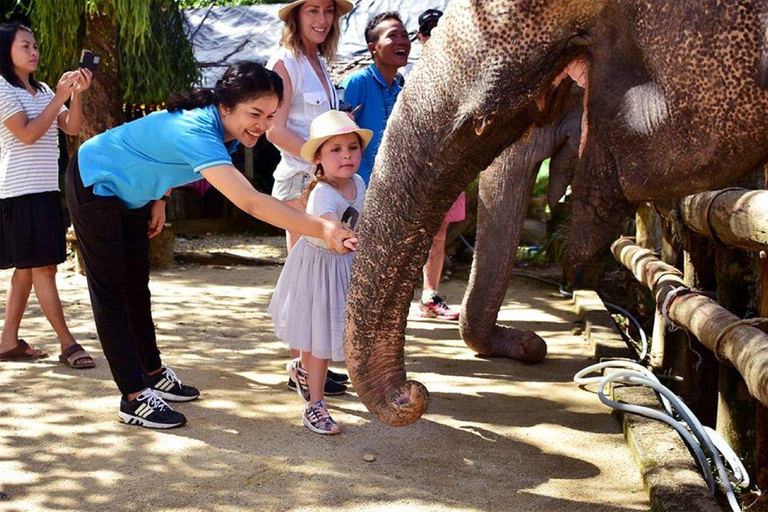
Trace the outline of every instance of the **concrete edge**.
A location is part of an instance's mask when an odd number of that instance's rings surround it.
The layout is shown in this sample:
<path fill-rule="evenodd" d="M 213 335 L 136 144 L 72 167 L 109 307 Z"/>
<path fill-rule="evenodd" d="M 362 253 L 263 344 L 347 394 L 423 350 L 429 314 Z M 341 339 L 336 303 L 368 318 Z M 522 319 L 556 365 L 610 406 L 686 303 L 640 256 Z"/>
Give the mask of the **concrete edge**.
<path fill-rule="evenodd" d="M 615 322 L 597 293 L 592 290 L 574 290 L 573 295 L 574 310 L 585 323 L 585 332 L 594 356 L 598 360 L 608 358 L 634 358 L 633 352 L 617 330 Z"/>
<path fill-rule="evenodd" d="M 676 431 L 664 423 L 637 415 L 614 410 L 614 414 L 621 426 L 628 444 L 640 470 L 654 512 L 720 512 L 724 510 L 710 494 L 693 457 Z M 635 356 L 618 331 L 610 314 L 596 292 L 589 290 L 576 290 L 573 297 L 574 309 L 585 324 L 585 333 L 596 360 L 621 358 L 633 360 Z M 611 387 L 610 392 L 613 400 L 662 410 L 656 395 L 651 389 L 631 386 L 617 385 Z"/>
<path fill-rule="evenodd" d="M 614 414 L 622 426 L 628 444 L 637 462 L 654 511 L 659 512 L 720 512 L 724 510 L 714 497 L 710 495 L 706 484 L 692 455 L 678 433 L 667 424 L 641 416 L 614 410 Z M 661 411 L 661 406 L 654 392 L 649 388 L 620 385 L 612 386 L 611 395 L 613 400 L 647 407 Z"/>

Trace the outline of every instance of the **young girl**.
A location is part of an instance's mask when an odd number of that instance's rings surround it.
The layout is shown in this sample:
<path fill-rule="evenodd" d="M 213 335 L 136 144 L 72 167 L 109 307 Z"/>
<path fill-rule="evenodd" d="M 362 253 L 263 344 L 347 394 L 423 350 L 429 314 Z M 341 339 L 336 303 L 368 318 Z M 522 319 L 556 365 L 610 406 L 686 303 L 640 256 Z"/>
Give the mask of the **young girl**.
<path fill-rule="evenodd" d="M 275 334 L 289 345 L 291 349 L 300 351 L 300 357 L 288 363 L 287 368 L 290 377 L 297 382 L 297 392 L 307 403 L 303 416 L 303 423 L 311 430 L 319 434 L 338 434 L 341 430 L 328 413 L 324 401 L 324 388 L 329 360 L 340 361 L 344 360 L 342 339 L 346 297 L 351 273 L 352 254 L 341 255 L 330 252 L 322 240 L 304 235 L 297 243 L 289 254 L 279 279 L 268 310 L 273 319 Z M 357 226 L 361 215 L 365 191 L 364 181 L 357 174 L 363 150 L 374 134 L 369 130 L 360 129 L 344 112 L 330 111 L 316 118 L 311 124 L 310 139 L 301 147 L 301 156 L 316 165 L 315 176 L 308 189 L 307 213 L 331 220 L 340 221 L 354 231 Z"/>

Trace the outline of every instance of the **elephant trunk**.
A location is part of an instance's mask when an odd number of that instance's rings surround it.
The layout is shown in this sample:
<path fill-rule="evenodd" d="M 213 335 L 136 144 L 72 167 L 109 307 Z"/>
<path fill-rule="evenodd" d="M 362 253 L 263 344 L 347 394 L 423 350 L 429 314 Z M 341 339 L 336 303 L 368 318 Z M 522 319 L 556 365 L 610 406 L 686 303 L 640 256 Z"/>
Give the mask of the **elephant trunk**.
<path fill-rule="evenodd" d="M 448 8 L 396 104 L 379 149 L 359 231 L 359 248 L 356 254 L 348 299 L 344 336 L 345 353 L 350 377 L 363 403 L 380 421 L 397 426 L 413 423 L 426 411 L 429 396 L 423 385 L 405 378 L 404 336 L 410 301 L 433 238 L 446 212 L 461 191 L 509 145 L 526 134 L 543 113 L 545 93 L 551 89 L 552 81 L 578 49 L 559 50 L 550 65 L 542 61 L 540 44 L 528 46 L 521 61 L 506 59 L 507 51 L 494 45 L 495 37 L 484 36 L 479 18 L 492 19 L 508 15 L 500 4 L 455 0 Z M 523 79 L 525 69 L 543 70 L 529 80 Z M 574 29 L 570 27 L 557 41 L 567 41 Z M 497 37 L 507 40 L 505 24 Z"/>
<path fill-rule="evenodd" d="M 355 259 L 348 301 L 344 338 L 347 366 L 353 383 L 363 403 L 380 421 L 395 426 L 407 425 L 417 420 L 427 409 L 429 393 L 421 383 L 405 380 L 404 334 L 411 299 L 434 236 L 451 204 L 480 168 L 490 163 L 485 157 L 472 164 L 467 156 L 460 158 L 453 153 L 443 161 L 442 155 L 427 154 L 428 148 L 416 149 L 422 131 L 414 120 L 422 116 L 409 111 L 411 101 L 405 89 L 388 127 L 378 156 L 386 155 L 386 160 L 378 158 L 359 231 L 359 246 Z M 470 124 L 460 128 L 456 136 L 457 144 L 451 144 L 449 153 L 467 143 L 479 140 Z M 487 154 L 499 153 L 500 148 L 487 147 Z M 496 145 L 503 146 L 505 142 L 495 141 Z M 434 168 L 444 172 L 435 174 Z"/>

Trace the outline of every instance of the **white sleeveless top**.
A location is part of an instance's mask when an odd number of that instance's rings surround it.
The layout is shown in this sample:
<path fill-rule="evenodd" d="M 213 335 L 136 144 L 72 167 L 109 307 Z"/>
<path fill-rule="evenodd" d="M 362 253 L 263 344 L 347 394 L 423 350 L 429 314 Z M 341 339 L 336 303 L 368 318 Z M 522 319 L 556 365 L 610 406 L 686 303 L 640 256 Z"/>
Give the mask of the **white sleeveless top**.
<path fill-rule="evenodd" d="M 319 59 L 331 97 L 330 101 L 323 85 L 308 59 L 302 54 L 298 57 L 284 47 L 281 48 L 272 56 L 267 64 L 268 69 L 273 70 L 278 61 L 282 61 L 291 80 L 292 90 L 292 97 L 286 127 L 301 137 L 305 140 L 309 140 L 310 125 L 314 118 L 332 109 L 338 108 L 338 99 L 324 60 L 320 55 Z M 274 179 L 279 180 L 286 180 L 301 171 L 311 175 L 315 166 L 296 155 L 280 150 L 282 158 L 274 173 Z"/>

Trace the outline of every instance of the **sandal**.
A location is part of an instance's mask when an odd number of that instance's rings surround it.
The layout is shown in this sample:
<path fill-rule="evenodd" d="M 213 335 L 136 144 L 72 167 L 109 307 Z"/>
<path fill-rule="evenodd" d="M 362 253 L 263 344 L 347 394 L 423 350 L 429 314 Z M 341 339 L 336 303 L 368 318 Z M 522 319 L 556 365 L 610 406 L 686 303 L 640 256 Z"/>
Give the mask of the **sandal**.
<path fill-rule="evenodd" d="M 75 343 L 75 344 L 66 349 L 59 357 L 59 361 L 69 367 L 75 369 L 85 369 L 94 368 L 95 366 L 93 359 L 80 344 Z"/>
<path fill-rule="evenodd" d="M 31 346 L 22 339 L 19 339 L 16 347 L 10 350 L 0 353 L 0 361 L 13 361 L 34 360 L 48 357 L 48 354 L 44 351 L 35 347 Z"/>

